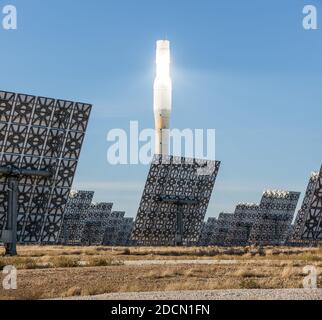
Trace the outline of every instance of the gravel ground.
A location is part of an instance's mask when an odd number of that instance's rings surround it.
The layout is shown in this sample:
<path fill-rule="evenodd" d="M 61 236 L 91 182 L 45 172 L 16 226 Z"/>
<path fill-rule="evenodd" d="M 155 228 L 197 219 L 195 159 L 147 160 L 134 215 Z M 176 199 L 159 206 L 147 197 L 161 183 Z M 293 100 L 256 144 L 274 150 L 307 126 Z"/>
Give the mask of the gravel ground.
<path fill-rule="evenodd" d="M 307 290 L 303 289 L 276 289 L 268 290 L 258 289 L 252 290 L 248 289 L 244 290 L 239 289 L 235 290 L 222 290 L 200 291 L 186 291 L 164 292 L 125 293 L 116 293 L 94 296 L 66 298 L 68 300 L 322 300 L 322 289 Z"/>
<path fill-rule="evenodd" d="M 203 259 L 201 260 L 132 260 L 124 261 L 124 264 L 127 265 L 139 266 L 144 265 L 181 265 L 179 264 L 186 265 L 227 265 L 236 264 L 239 262 L 236 260 L 209 260 Z"/>

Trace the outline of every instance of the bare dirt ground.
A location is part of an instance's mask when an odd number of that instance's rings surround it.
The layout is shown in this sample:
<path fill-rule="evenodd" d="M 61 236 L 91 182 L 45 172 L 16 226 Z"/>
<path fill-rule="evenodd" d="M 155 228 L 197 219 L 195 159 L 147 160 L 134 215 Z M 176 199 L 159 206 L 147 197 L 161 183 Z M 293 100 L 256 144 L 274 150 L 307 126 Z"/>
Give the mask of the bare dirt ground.
<path fill-rule="evenodd" d="M 297 299 L 301 298 L 314 299 L 321 298 L 321 290 L 306 292 L 302 290 L 270 291 L 274 289 L 286 289 L 303 288 L 303 280 L 306 275 L 303 269 L 306 265 L 314 266 L 318 273 L 318 287 L 322 289 L 322 248 L 266 248 L 262 251 L 258 248 L 220 248 L 216 247 L 202 248 L 118 248 L 96 247 L 63 247 L 25 246 L 19 248 L 19 256 L 10 258 L 6 257 L 0 257 L 0 270 L 6 265 L 14 265 L 18 268 L 17 290 L 4 290 L 0 285 L 0 299 L 42 299 L 74 297 L 83 297 L 87 298 L 104 294 L 103 298 L 123 297 L 132 299 L 133 295 L 158 299 L 164 297 L 196 299 L 232 299 L 236 298 L 255 299 L 277 299 L 281 297 L 285 299 Z M 4 276 L 0 273 L 0 282 Z M 253 292 L 254 288 L 261 291 Z"/>

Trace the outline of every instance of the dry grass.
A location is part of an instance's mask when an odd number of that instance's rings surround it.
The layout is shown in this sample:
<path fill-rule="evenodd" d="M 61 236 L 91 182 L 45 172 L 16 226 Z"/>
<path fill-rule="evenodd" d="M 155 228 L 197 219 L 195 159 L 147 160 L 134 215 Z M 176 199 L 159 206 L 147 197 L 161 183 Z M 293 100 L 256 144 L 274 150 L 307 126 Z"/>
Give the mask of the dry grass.
<path fill-rule="evenodd" d="M 265 277 L 265 274 L 260 273 L 252 270 L 241 268 L 234 273 L 234 276 L 241 278 L 252 278 Z"/>
<path fill-rule="evenodd" d="M 138 247 L 124 248 L 120 247 L 116 248 L 106 247 L 75 247 L 53 246 L 20 246 L 18 250 L 20 258 L 30 258 L 45 259 L 49 257 L 58 256 L 86 257 L 90 256 L 101 257 L 111 256 L 126 260 L 137 260 L 142 258 L 151 260 L 157 259 L 159 260 L 171 258 L 172 259 L 190 259 L 194 258 L 203 259 L 213 258 L 220 259 L 232 259 L 246 260 L 251 257 L 257 259 L 264 259 L 268 258 L 272 260 L 306 260 L 320 262 L 322 261 L 322 247 L 316 248 L 307 248 L 267 247 L 263 249 L 255 247 L 247 247 L 243 248 L 239 247 L 226 248 L 220 247 L 182 247 L 178 248 L 170 247 Z M 0 247 L 0 255 L 5 252 Z"/>
<path fill-rule="evenodd" d="M 119 249 L 117 254 L 128 260 L 134 260 L 143 258 L 148 259 L 156 259 L 161 260 L 170 258 L 173 259 L 207 259 L 211 258 L 220 259 L 230 259 L 232 258 L 240 260 L 247 260 L 251 258 L 256 259 L 285 260 L 289 260 L 293 261 L 296 260 L 322 262 L 322 247 L 314 248 L 300 248 L 278 247 L 268 247 L 264 248 L 254 247 L 233 247 L 229 248 L 217 247 L 206 247 L 202 248 L 198 247 L 183 247 L 179 248 L 169 247 L 130 247 L 132 248 Z"/>
<path fill-rule="evenodd" d="M 50 248 L 44 250 L 43 247 L 41 252 L 38 251 L 38 247 L 35 248 L 35 253 L 29 246 L 27 250 L 23 250 L 27 247 L 23 247 L 20 250 L 19 256 L 13 257 L 8 257 L 0 256 L 0 269 L 1 271 L 5 265 L 14 265 L 18 270 L 33 269 L 56 268 L 66 268 L 83 267 L 98 266 L 121 265 L 123 261 L 116 258 L 118 257 L 114 255 L 105 255 L 96 249 L 98 248 L 78 250 L 62 251 L 60 255 L 57 249 L 62 247 L 54 247 L 56 250 Z"/>
<path fill-rule="evenodd" d="M 322 248 L 278 248 L 268 247 L 261 251 L 257 248 L 221 248 L 217 247 L 201 248 L 138 248 L 80 247 L 61 247 L 26 246 L 18 248 L 20 256 L 16 257 L 0 257 L 0 270 L 6 265 L 14 265 L 19 269 L 18 276 L 18 289 L 14 291 L 5 291 L 0 288 L 0 299 L 34 299 L 83 295 L 90 295 L 114 292 L 129 292 L 179 290 L 200 290 L 249 288 L 297 288 L 302 287 L 303 275 L 303 266 L 310 264 L 321 268 L 322 254 Z M 125 265 L 123 261 L 130 260 L 196 260 L 233 260 L 235 264 L 212 264 L 192 265 L 188 264 L 166 265 Z M 320 277 L 318 286 L 322 285 Z"/>

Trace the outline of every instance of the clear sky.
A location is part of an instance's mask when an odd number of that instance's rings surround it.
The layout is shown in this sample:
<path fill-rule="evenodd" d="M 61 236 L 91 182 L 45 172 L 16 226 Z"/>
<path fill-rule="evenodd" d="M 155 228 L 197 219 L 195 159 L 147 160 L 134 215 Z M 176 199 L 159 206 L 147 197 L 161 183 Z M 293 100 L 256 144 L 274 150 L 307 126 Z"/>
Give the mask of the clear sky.
<path fill-rule="evenodd" d="M 322 29 L 306 31 L 302 26 L 304 4 L 312 4 L 317 6 L 319 27 L 322 26 L 322 4 L 320 0 L 201 0 L 136 0 L 81 0 L 0 0 L 0 8 L 7 4 L 15 4 L 18 11 L 18 31 L 6 31 L 0 28 L 0 89 L 88 102 L 94 106 L 75 181 L 75 187 L 96 191 L 96 201 L 113 201 L 117 210 L 126 210 L 128 216 L 135 216 L 148 170 L 148 166 L 110 166 L 105 159 L 109 144 L 106 140 L 107 132 L 114 128 L 128 129 L 130 120 L 138 120 L 141 128 L 153 128 L 152 88 L 154 73 L 155 40 L 166 38 L 171 41 L 173 62 L 172 70 L 174 91 L 173 101 L 172 128 L 216 128 L 216 156 L 222 163 L 207 216 L 217 216 L 220 211 L 232 211 L 238 201 L 258 202 L 264 189 L 271 188 L 290 189 L 304 193 L 310 172 L 319 169 L 322 161 Z"/>

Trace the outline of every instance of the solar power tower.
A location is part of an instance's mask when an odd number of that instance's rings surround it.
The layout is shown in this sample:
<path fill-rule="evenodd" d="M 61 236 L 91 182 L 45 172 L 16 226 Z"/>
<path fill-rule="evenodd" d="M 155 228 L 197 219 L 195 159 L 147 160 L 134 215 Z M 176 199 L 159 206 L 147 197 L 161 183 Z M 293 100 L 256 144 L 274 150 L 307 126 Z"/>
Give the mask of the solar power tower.
<path fill-rule="evenodd" d="M 155 155 L 153 159 L 136 218 L 135 224 L 131 239 L 138 245 L 151 246 L 196 245 L 198 241 L 203 222 L 215 182 L 220 165 L 218 161 L 205 161 L 195 159 L 160 155 Z"/>
<path fill-rule="evenodd" d="M 322 165 L 320 171 L 312 174 L 310 178 L 303 203 L 301 208 L 297 216 L 294 228 L 294 232 L 292 241 L 297 241 L 315 244 L 322 241 Z"/>
<path fill-rule="evenodd" d="M 6 243 L 13 240 L 8 239 L 14 230 L 13 220 L 17 219 L 17 238 L 19 243 L 57 243 L 64 211 L 76 169 L 92 106 L 87 104 L 43 97 L 0 91 L 0 231 L 2 239 Z M 12 208 L 18 212 L 7 219 L 7 211 Z M 13 204 L 12 193 L 16 194 L 18 201 L 17 205 Z M 16 179 L 16 188 L 12 188 L 12 179 Z"/>
<path fill-rule="evenodd" d="M 225 240 L 227 246 L 246 246 L 249 244 L 249 240 L 250 234 L 254 224 L 258 219 L 259 205 L 252 203 L 239 203 L 236 207 L 234 214 L 234 218 L 230 229 Z"/>
<path fill-rule="evenodd" d="M 217 227 L 218 222 L 216 218 L 212 217 L 210 218 L 208 218 L 207 222 L 204 222 L 202 228 L 200 236 L 198 245 L 201 246 L 209 246 L 213 244 L 213 236 L 215 231 Z"/>
<path fill-rule="evenodd" d="M 84 227 L 84 222 L 88 215 L 94 195 L 94 191 L 81 191 L 71 190 L 66 207 L 63 222 L 59 239 L 59 243 L 67 245 L 73 245 L 80 244 L 82 232 Z"/>
<path fill-rule="evenodd" d="M 250 236 L 250 241 L 252 244 L 263 245 L 284 245 L 288 236 L 288 232 L 292 222 L 297 204 L 300 196 L 300 192 L 294 192 L 274 190 L 269 190 L 264 192 L 259 209 L 259 215 L 257 220 L 254 224 Z"/>

